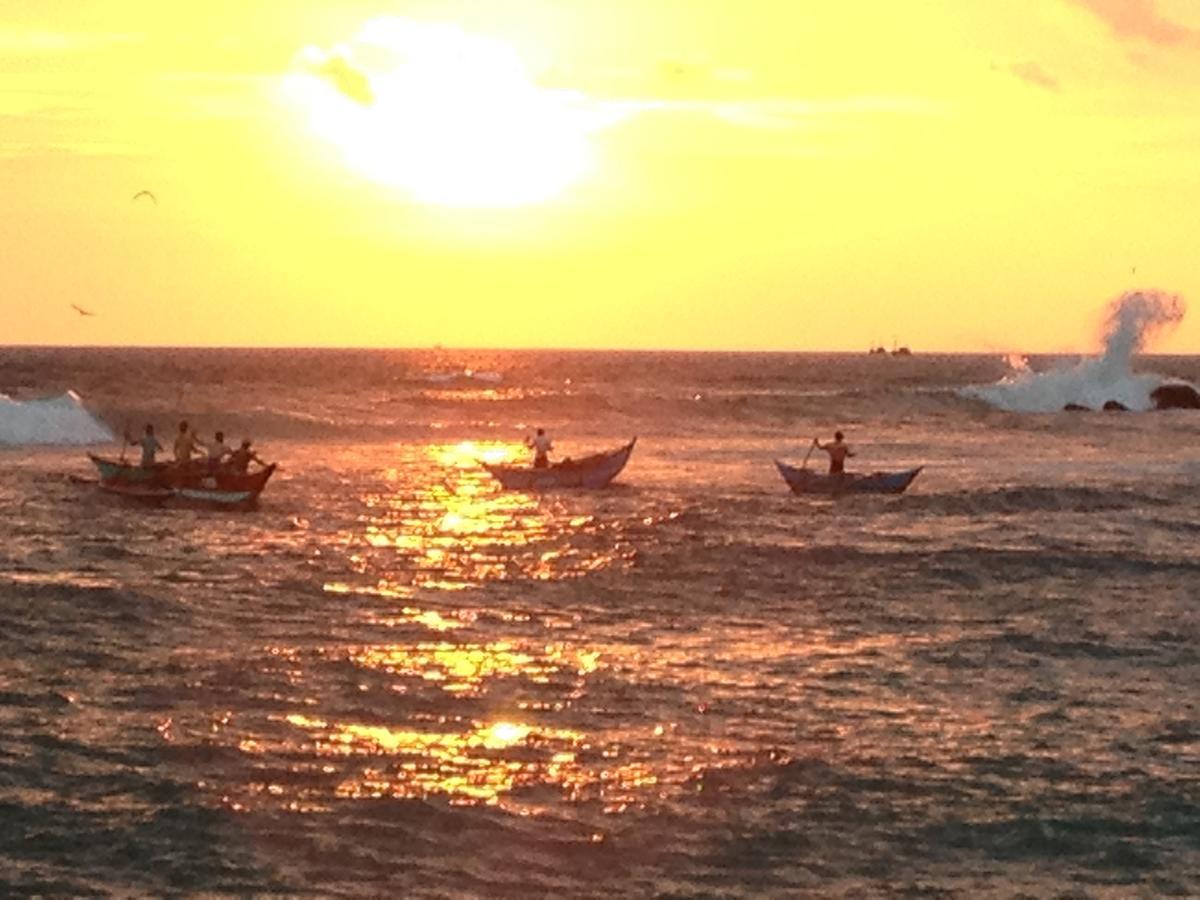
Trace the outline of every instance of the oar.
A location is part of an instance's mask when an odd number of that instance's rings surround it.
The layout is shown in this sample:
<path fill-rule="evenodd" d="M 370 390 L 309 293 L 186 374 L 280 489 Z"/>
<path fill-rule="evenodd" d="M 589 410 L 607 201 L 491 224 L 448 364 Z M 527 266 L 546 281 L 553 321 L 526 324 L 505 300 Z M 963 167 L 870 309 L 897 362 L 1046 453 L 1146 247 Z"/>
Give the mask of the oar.
<path fill-rule="evenodd" d="M 802 463 L 801 470 L 805 469 L 811 455 L 816 446 L 816 442 L 814 438 L 814 441 L 809 447 L 807 454 L 806 454 Z"/>

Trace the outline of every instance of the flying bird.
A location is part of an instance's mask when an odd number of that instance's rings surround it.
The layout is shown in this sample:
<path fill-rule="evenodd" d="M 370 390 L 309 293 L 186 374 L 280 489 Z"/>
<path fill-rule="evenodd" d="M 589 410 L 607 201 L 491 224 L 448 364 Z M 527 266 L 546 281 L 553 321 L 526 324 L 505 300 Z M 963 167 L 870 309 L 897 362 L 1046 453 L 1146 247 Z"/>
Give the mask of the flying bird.
<path fill-rule="evenodd" d="M 87 310 L 75 304 L 71 304 L 71 308 L 75 310 L 80 316 L 91 317 L 96 314 L 91 311 Z"/>
<path fill-rule="evenodd" d="M 148 198 L 156 206 L 158 205 L 158 201 L 155 195 L 150 190 L 141 190 L 133 195 L 132 200 L 135 201 L 143 197 Z"/>

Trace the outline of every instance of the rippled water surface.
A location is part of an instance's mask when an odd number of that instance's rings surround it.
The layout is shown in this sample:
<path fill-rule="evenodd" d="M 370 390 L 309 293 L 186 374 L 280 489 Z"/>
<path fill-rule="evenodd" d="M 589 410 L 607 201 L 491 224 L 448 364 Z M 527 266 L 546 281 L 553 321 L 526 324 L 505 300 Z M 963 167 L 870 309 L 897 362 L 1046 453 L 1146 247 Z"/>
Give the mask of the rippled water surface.
<path fill-rule="evenodd" d="M 958 391 L 1002 376 L 1000 361 L 976 357 L 885 359 L 774 356 L 270 354 L 136 351 L 155 388 L 121 386 L 131 359 L 111 351 L 23 351 L 0 363 L 0 390 L 15 396 L 73 389 L 114 430 L 150 417 L 166 430 L 180 408 L 204 431 L 250 428 L 281 467 L 253 513 L 127 506 L 95 491 L 82 449 L 14 447 L 0 454 L 0 894 L 292 893 L 411 896 L 1192 896 L 1200 894 L 1200 440 L 1200 413 L 1018 415 L 989 409 Z M 640 439 L 626 472 L 606 491 L 533 494 L 501 491 L 478 462 L 519 456 L 521 436 L 544 423 L 567 455 Z M 771 459 L 802 460 L 809 438 L 844 427 L 862 469 L 928 466 L 905 496 L 822 500 L 789 496 Z M 1147 362 L 1181 379 L 1200 372 L 1195 359 Z"/>

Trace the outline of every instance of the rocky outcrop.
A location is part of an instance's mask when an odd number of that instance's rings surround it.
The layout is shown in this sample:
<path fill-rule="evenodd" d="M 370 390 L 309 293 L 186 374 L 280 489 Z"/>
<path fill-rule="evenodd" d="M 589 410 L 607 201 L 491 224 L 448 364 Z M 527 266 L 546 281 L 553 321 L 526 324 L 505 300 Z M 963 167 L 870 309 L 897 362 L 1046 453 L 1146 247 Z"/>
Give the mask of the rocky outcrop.
<path fill-rule="evenodd" d="M 1102 409 L 1105 411 L 1128 411 L 1128 407 L 1116 400 L 1109 400 L 1104 403 Z"/>
<path fill-rule="evenodd" d="M 1153 390 L 1150 395 L 1157 409 L 1200 409 L 1200 394 L 1191 386 L 1187 384 L 1168 383 L 1160 385 Z"/>
<path fill-rule="evenodd" d="M 1064 411 L 1091 411 L 1090 407 L 1072 402 L 1066 404 L 1063 408 Z"/>

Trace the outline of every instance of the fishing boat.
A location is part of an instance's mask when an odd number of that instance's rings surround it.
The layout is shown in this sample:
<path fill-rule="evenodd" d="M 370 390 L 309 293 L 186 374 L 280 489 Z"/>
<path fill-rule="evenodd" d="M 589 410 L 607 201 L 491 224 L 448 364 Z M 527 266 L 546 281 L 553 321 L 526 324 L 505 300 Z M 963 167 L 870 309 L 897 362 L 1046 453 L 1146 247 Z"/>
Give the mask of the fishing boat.
<path fill-rule="evenodd" d="M 902 494 L 921 471 L 923 467 L 894 472 L 878 472 L 867 474 L 848 473 L 838 476 L 817 473 L 801 467 L 793 467 L 776 459 L 775 464 L 793 493 L 834 495 L 856 493 Z"/>
<path fill-rule="evenodd" d="M 204 466 L 182 467 L 161 463 L 145 467 L 92 454 L 87 454 L 99 473 L 99 487 L 107 492 L 146 502 L 186 501 L 195 504 L 234 508 L 244 508 L 253 505 L 276 468 L 275 463 L 251 473 L 239 473 L 225 468 L 210 474 Z"/>
<path fill-rule="evenodd" d="M 576 459 L 565 459 L 550 466 L 539 468 L 523 466 L 484 464 L 485 468 L 507 489 L 522 490 L 540 490 L 560 488 L 582 488 L 593 489 L 605 487 L 623 470 L 636 444 L 636 437 L 625 445 L 616 449 Z"/>

